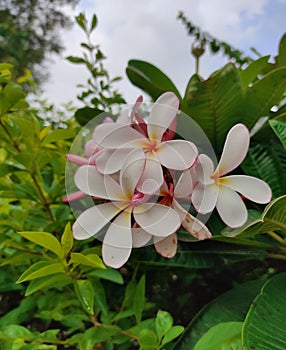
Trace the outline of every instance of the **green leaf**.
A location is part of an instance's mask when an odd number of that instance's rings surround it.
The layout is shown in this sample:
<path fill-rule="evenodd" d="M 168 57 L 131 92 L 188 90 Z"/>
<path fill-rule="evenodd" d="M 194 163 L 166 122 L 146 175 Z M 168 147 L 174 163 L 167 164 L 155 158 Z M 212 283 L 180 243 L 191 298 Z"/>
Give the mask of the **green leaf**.
<path fill-rule="evenodd" d="M 64 253 L 60 243 L 59 242 L 52 234 L 45 232 L 31 232 L 27 231 L 25 232 L 18 232 L 21 236 L 30 241 L 45 248 L 49 250 L 55 254 L 61 259 L 64 257 Z"/>
<path fill-rule="evenodd" d="M 224 139 L 231 127 L 235 124 L 242 121 L 241 116 L 239 112 L 243 103 L 243 90 L 239 70 L 232 64 L 228 64 L 204 81 L 197 75 L 192 76 L 188 84 L 183 101 L 180 109 L 195 120 L 204 131 L 209 139 L 215 150 L 220 151 L 224 143 Z"/>
<path fill-rule="evenodd" d="M 83 126 L 85 125 L 94 118 L 101 114 L 102 113 L 106 113 L 102 110 L 97 108 L 86 107 L 85 107 L 78 109 L 75 113 L 75 118 L 78 122 L 79 124 Z"/>
<path fill-rule="evenodd" d="M 140 344 L 140 349 L 145 350 L 152 350 L 156 349 L 158 344 L 158 340 L 156 335 L 155 332 L 149 329 L 143 329 L 140 333 L 140 335 L 138 340 L 139 346 Z"/>
<path fill-rule="evenodd" d="M 162 340 L 162 345 L 164 345 L 172 341 L 176 338 L 181 334 L 183 333 L 184 329 L 184 327 L 182 326 L 174 326 L 170 329 L 169 329 L 165 335 Z"/>
<path fill-rule="evenodd" d="M 195 346 L 193 350 L 222 350 L 220 349 L 229 350 L 242 350 L 241 334 L 243 322 L 226 322 L 225 323 L 221 323 L 214 326 L 208 330 Z"/>
<path fill-rule="evenodd" d="M 67 60 L 72 63 L 79 64 L 85 64 L 86 62 L 83 58 L 76 56 L 67 56 L 66 59 Z"/>
<path fill-rule="evenodd" d="M 21 86 L 13 82 L 9 82 L 0 93 L 0 116 L 3 115 L 15 106 L 19 101 L 25 97 L 25 95 L 23 91 Z"/>
<path fill-rule="evenodd" d="M 217 297 L 203 308 L 193 319 L 188 326 L 183 334 L 175 344 L 174 350 L 189 350 L 193 348 L 197 342 L 207 331 L 207 330 L 216 325 L 223 322 L 237 321 L 242 322 L 244 319 L 253 300 L 259 292 L 262 285 L 263 285 L 263 281 L 255 280 L 241 284 Z"/>
<path fill-rule="evenodd" d="M 1 337 L 3 340 L 2 334 L 5 335 L 6 338 L 14 339 L 18 338 L 22 338 L 29 341 L 33 340 L 35 337 L 31 331 L 30 331 L 26 328 L 20 325 L 8 325 L 1 328 Z"/>
<path fill-rule="evenodd" d="M 143 275 L 140 280 L 135 289 L 133 303 L 133 308 L 137 324 L 138 323 L 140 322 L 142 318 L 142 314 L 144 309 L 145 303 L 145 294 L 146 282 L 145 275 Z"/>
<path fill-rule="evenodd" d="M 180 94 L 175 86 L 168 76 L 166 76 L 163 72 L 153 65 L 147 62 L 139 60 L 130 60 L 126 69 L 126 72 L 129 79 L 133 84 L 141 89 L 151 96 L 154 101 L 163 93 L 167 91 L 173 91 L 177 97 L 181 99 Z"/>
<path fill-rule="evenodd" d="M 87 21 L 84 13 L 80 13 L 79 15 L 75 16 L 75 19 L 79 26 L 85 31 L 86 31 L 86 23 Z"/>
<path fill-rule="evenodd" d="M 96 305 L 101 311 L 103 316 L 106 317 L 108 316 L 108 310 L 109 310 L 106 297 L 105 289 L 103 285 L 100 280 L 96 279 L 94 279 L 93 282 L 95 294 L 95 299 Z"/>
<path fill-rule="evenodd" d="M 285 66 L 286 66 L 286 34 L 284 34 L 281 39 L 279 45 L 279 53 L 277 57 L 275 58 L 278 65 L 282 67 Z"/>
<path fill-rule="evenodd" d="M 93 267 L 95 268 L 106 269 L 106 268 L 102 260 L 98 255 L 94 254 L 82 255 L 84 254 L 78 253 L 71 253 L 71 257 L 70 261 L 73 263 L 77 264 L 81 264 Z"/>
<path fill-rule="evenodd" d="M 270 57 L 271 56 L 264 56 L 252 62 L 244 69 L 240 72 L 243 88 L 244 90 L 248 87 L 250 83 L 254 83 L 252 82 L 257 79 L 258 75 L 260 75 L 267 69 L 268 65 L 268 61 Z"/>
<path fill-rule="evenodd" d="M 27 281 L 54 274 L 60 273 L 64 273 L 64 266 L 60 263 L 52 263 L 45 261 L 41 261 L 34 264 L 27 269 L 19 278 L 16 282 L 17 283 L 21 283 Z"/>
<path fill-rule="evenodd" d="M 73 237 L 72 233 L 71 226 L 70 222 L 68 222 L 65 227 L 64 232 L 61 238 L 61 245 L 65 256 L 70 252 L 73 246 Z"/>
<path fill-rule="evenodd" d="M 74 284 L 76 293 L 82 305 L 84 310 L 90 315 L 94 315 L 94 289 L 90 281 L 88 280 L 75 280 Z"/>
<path fill-rule="evenodd" d="M 286 123 L 278 120 L 270 120 L 269 123 L 271 127 L 277 136 L 280 140 L 285 150 L 286 148 Z"/>
<path fill-rule="evenodd" d="M 245 173 L 248 175 L 260 178 L 261 179 L 268 183 L 272 190 L 274 197 L 278 197 L 285 193 L 286 189 L 286 178 L 284 175 L 286 172 L 286 152 L 281 144 L 273 140 L 268 140 L 268 143 L 263 143 L 255 144 L 250 147 L 247 155 L 241 166 Z"/>
<path fill-rule="evenodd" d="M 94 13 L 93 15 L 91 23 L 90 32 L 90 33 L 94 30 L 97 25 L 97 17 Z"/>
<path fill-rule="evenodd" d="M 47 134 L 47 135 L 43 140 L 43 144 L 45 144 L 59 141 L 63 140 L 70 139 L 74 138 L 75 136 L 74 132 L 70 130 L 61 129 L 57 129 Z"/>
<path fill-rule="evenodd" d="M 166 333 L 170 330 L 173 324 L 173 319 L 171 315 L 168 312 L 159 310 L 157 314 L 155 322 L 157 336 L 160 341 Z"/>
<path fill-rule="evenodd" d="M 109 268 L 108 269 L 96 270 L 95 269 L 92 273 L 93 276 L 103 279 L 111 281 L 111 282 L 123 285 L 124 281 L 122 276 L 120 272 L 116 270 Z"/>
<path fill-rule="evenodd" d="M 39 290 L 42 290 L 52 288 L 60 288 L 71 283 L 72 283 L 72 279 L 68 276 L 62 273 L 58 273 L 53 276 L 44 277 L 33 280 L 30 283 L 26 290 L 25 295 L 26 296 L 30 295 L 34 293 Z"/>
<path fill-rule="evenodd" d="M 286 304 L 285 300 L 286 290 L 286 273 L 282 273 L 274 276 L 264 285 L 259 294 L 254 301 L 246 317 L 243 328 L 243 344 L 246 349 L 261 349 L 282 350 L 286 350 L 286 329 L 285 324 Z"/>

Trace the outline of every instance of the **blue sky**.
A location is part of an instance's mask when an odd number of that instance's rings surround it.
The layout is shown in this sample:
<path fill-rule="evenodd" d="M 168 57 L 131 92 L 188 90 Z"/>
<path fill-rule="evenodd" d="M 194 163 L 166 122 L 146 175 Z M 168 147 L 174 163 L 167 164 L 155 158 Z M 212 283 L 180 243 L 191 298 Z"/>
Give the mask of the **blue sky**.
<path fill-rule="evenodd" d="M 68 13 L 73 16 L 83 11 L 90 17 L 95 12 L 99 21 L 94 37 L 94 42 L 100 44 L 102 50 L 108 58 L 106 64 L 111 76 L 123 76 L 122 81 L 116 86 L 123 94 L 128 103 L 133 103 L 135 99 L 141 92 L 129 82 L 125 74 L 125 70 L 128 60 L 134 58 L 149 61 L 157 66 L 170 76 L 181 92 L 183 92 L 189 78 L 195 72 L 194 60 L 190 54 L 191 38 L 187 36 L 185 29 L 176 18 L 179 11 L 183 10 L 186 16 L 195 24 L 219 39 L 224 40 L 249 53 L 249 49 L 253 46 L 263 55 L 270 54 L 274 56 L 277 52 L 279 40 L 286 29 L 286 0 L 171 0 L 146 0 L 142 1 L 126 0 L 81 0 L 74 10 L 67 9 Z M 85 82 L 87 76 L 83 67 L 73 65 L 65 60 L 66 55 L 77 55 L 80 51 L 80 42 L 84 39 L 83 32 L 75 25 L 71 30 L 62 32 L 61 36 L 66 49 L 60 57 L 53 57 L 53 62 L 47 66 L 51 74 L 48 82 L 43 86 L 45 95 L 50 102 L 58 104 L 69 101 L 80 105 L 76 98 L 78 91 L 75 85 Z M 220 55 L 204 55 L 201 62 L 200 69 L 201 75 L 206 78 L 214 70 L 224 65 L 227 61 Z"/>

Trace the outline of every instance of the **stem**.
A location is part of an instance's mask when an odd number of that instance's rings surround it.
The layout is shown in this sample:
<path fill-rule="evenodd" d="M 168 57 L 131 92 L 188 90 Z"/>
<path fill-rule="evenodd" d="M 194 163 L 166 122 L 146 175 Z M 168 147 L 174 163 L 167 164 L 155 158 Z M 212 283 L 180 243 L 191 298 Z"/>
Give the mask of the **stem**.
<path fill-rule="evenodd" d="M 268 253 L 267 257 L 272 259 L 281 260 L 286 260 L 286 256 L 281 254 L 273 254 L 275 253 L 271 254 L 273 253 L 269 254 Z"/>
<path fill-rule="evenodd" d="M 195 71 L 196 69 L 196 74 L 199 74 L 199 57 L 196 57 L 196 66 Z"/>
<path fill-rule="evenodd" d="M 272 231 L 268 231 L 267 234 L 271 237 L 278 242 L 283 245 L 286 245 L 286 243 L 284 239 L 276 233 Z"/>
<path fill-rule="evenodd" d="M 44 207 L 48 213 L 49 216 L 52 222 L 54 221 L 54 217 L 50 208 L 50 206 L 45 197 L 41 187 L 34 173 L 30 173 L 31 177 L 34 182 L 39 194 L 41 198 L 41 201 Z"/>

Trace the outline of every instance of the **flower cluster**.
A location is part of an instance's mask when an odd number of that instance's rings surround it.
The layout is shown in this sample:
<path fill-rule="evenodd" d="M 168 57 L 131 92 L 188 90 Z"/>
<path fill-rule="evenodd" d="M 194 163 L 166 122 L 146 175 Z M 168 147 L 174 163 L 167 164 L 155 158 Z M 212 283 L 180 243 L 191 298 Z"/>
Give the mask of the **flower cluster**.
<path fill-rule="evenodd" d="M 244 197 L 258 203 L 268 203 L 271 198 L 271 191 L 268 185 L 260 179 L 243 175 L 223 176 L 239 166 L 246 155 L 249 145 L 249 132 L 243 124 L 237 124 L 228 133 L 220 161 L 215 169 L 212 161 L 207 155 L 199 153 L 195 144 L 189 141 L 174 138 L 179 104 L 178 98 L 170 91 L 161 95 L 153 105 L 147 120 L 140 115 L 138 111 L 143 98 L 138 98 L 130 115 L 122 113 L 115 122 L 108 118 L 94 129 L 92 140 L 88 141 L 85 147 L 86 158 L 74 155 L 67 155 L 68 160 L 80 165 L 73 179 L 79 191 L 66 197 L 66 202 L 88 196 L 101 200 L 100 204 L 94 205 L 79 215 L 73 226 L 73 234 L 76 239 L 86 239 L 96 235 L 107 225 L 102 248 L 103 259 L 108 266 L 119 268 L 128 260 L 133 247 L 141 247 L 152 242 L 158 253 L 166 257 L 174 257 L 177 247 L 177 232 L 181 225 L 194 237 L 201 240 L 211 237 L 211 233 L 205 225 L 186 210 L 186 205 L 192 206 L 200 214 L 210 213 L 215 207 L 222 220 L 230 227 L 237 227 L 243 225 L 247 218 L 247 210 L 239 193 Z"/>

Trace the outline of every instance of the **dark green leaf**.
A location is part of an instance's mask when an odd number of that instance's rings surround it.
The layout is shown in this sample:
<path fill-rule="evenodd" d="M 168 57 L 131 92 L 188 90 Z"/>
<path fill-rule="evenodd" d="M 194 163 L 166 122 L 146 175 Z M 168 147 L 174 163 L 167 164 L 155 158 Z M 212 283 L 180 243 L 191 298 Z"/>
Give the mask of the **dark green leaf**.
<path fill-rule="evenodd" d="M 90 281 L 88 280 L 75 280 L 74 284 L 76 293 L 82 305 L 84 310 L 90 315 L 94 315 L 94 289 Z"/>
<path fill-rule="evenodd" d="M 135 289 L 133 303 L 133 308 L 136 320 L 137 324 L 138 323 L 141 321 L 142 315 L 144 309 L 145 303 L 145 294 L 146 282 L 145 275 L 143 275 L 140 280 Z"/>
<path fill-rule="evenodd" d="M 79 124 L 83 126 L 85 125 L 94 118 L 101 114 L 102 113 L 104 113 L 104 111 L 96 108 L 84 107 L 79 109 L 75 112 L 75 118 L 78 122 Z"/>
<path fill-rule="evenodd" d="M 271 127 L 274 131 L 277 136 L 280 140 L 284 148 L 286 149 L 286 123 L 278 120 L 270 120 L 269 123 Z"/>

